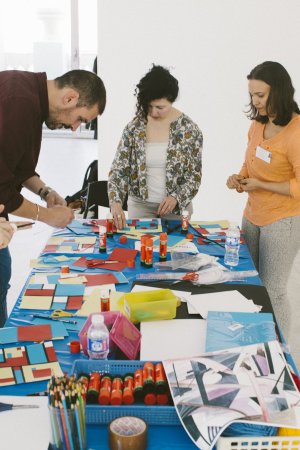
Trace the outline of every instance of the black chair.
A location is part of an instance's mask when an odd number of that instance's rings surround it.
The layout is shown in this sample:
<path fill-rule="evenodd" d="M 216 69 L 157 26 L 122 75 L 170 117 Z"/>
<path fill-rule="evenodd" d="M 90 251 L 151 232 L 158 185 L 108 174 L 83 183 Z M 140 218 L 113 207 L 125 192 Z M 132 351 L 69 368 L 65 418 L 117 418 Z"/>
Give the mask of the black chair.
<path fill-rule="evenodd" d="M 109 208 L 109 202 L 107 190 L 107 180 L 103 180 L 92 182 L 88 184 L 87 195 L 85 203 L 85 206 L 83 214 L 83 218 L 86 218 L 89 210 L 95 209 L 95 206 L 100 206 Z M 126 197 L 123 204 L 123 210 L 126 211 L 128 210 L 127 203 L 128 196 L 126 193 Z"/>

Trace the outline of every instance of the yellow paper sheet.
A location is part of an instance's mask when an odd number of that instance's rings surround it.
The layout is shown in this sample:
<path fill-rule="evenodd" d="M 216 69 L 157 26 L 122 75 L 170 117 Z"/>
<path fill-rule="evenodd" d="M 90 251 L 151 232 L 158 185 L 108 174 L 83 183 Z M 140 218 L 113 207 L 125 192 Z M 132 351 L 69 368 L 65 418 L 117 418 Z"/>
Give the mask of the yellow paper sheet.
<path fill-rule="evenodd" d="M 22 299 L 20 306 L 20 309 L 34 309 L 49 310 L 51 307 L 52 301 L 52 297 L 48 296 L 24 296 Z"/>

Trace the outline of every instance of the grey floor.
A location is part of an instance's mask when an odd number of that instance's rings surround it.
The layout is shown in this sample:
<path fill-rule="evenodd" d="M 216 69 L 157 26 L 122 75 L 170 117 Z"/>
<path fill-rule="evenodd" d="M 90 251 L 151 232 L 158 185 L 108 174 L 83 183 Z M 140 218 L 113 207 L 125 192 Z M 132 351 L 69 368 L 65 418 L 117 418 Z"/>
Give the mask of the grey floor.
<path fill-rule="evenodd" d="M 97 142 L 91 139 L 57 138 L 45 137 L 43 141 L 41 154 L 37 170 L 43 180 L 49 185 L 57 190 L 64 197 L 77 191 L 81 187 L 86 167 L 92 160 L 97 158 Z M 29 274 L 30 268 L 30 260 L 38 256 L 48 238 L 51 233 L 52 229 L 46 225 L 39 223 L 33 226 L 31 230 L 21 230 L 16 233 L 10 245 L 13 261 L 13 273 L 11 281 L 11 286 L 8 296 L 8 309 L 11 310 L 18 297 L 23 286 Z M 288 284 L 288 294 L 293 310 L 291 329 L 287 341 L 297 367 L 300 369 L 300 339 L 298 335 L 300 331 L 300 251 L 296 258 L 292 272 Z M 24 195 L 36 202 L 37 197 L 28 192 L 24 192 Z M 199 218 L 195 210 L 194 217 Z M 218 216 L 218 210 L 214 216 Z"/>

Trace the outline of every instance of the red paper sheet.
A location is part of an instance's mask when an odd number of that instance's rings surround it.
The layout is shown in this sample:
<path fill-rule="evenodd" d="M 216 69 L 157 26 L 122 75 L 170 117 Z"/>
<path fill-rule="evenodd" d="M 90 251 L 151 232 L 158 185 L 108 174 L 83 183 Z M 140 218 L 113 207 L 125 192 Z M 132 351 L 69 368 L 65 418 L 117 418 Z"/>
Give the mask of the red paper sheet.
<path fill-rule="evenodd" d="M 87 280 L 86 286 L 95 286 L 105 284 L 118 284 L 118 279 L 111 273 L 107 273 L 109 274 L 100 274 L 90 275 L 84 274 L 84 276 Z"/>
<path fill-rule="evenodd" d="M 126 263 L 129 260 L 134 260 L 138 252 L 137 250 L 124 248 L 115 248 L 110 255 L 108 259 L 109 260 L 117 260 L 117 261 Z"/>
<path fill-rule="evenodd" d="M 66 305 L 66 310 L 77 310 L 81 308 L 83 301 L 83 296 L 69 296 L 68 298 L 67 307 Z"/>
<path fill-rule="evenodd" d="M 43 325 L 22 326 L 18 326 L 17 331 L 18 337 L 18 341 L 26 341 L 39 342 L 45 340 L 51 340 L 52 338 L 52 334 L 51 325 L 47 324 Z"/>

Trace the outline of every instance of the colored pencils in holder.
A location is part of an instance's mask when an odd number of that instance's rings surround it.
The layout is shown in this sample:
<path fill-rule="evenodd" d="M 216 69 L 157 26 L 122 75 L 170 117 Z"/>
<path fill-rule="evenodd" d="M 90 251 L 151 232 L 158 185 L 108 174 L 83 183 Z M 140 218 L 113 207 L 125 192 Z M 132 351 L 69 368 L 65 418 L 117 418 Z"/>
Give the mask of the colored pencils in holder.
<path fill-rule="evenodd" d="M 85 450 L 86 437 L 85 428 L 85 406 L 84 397 L 86 393 L 86 388 L 82 383 L 77 381 L 75 376 L 65 376 L 61 378 L 52 377 L 48 384 L 48 395 L 50 418 L 53 438 L 53 442 L 57 448 L 61 448 L 65 450 Z"/>

